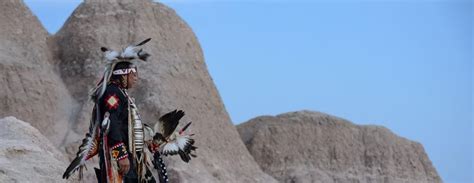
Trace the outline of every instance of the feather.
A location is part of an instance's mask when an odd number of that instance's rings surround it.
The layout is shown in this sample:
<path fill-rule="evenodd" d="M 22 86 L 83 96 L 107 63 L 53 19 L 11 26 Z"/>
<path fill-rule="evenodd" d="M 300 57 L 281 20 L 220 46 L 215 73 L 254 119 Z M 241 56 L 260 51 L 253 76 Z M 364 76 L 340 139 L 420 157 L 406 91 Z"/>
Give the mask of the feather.
<path fill-rule="evenodd" d="M 190 126 L 192 122 L 187 122 L 189 123 L 185 125 L 179 132 L 180 135 Z"/>
<path fill-rule="evenodd" d="M 120 57 L 124 59 L 131 59 L 138 58 L 138 52 L 140 49 L 139 47 L 133 46 L 127 46 L 121 54 Z"/>
<path fill-rule="evenodd" d="M 97 95 L 97 100 L 105 93 L 107 84 L 109 79 L 109 76 L 111 72 L 111 68 L 110 67 L 106 67 L 105 69 L 102 83 L 100 87 L 100 93 L 97 94 L 96 97 Z M 110 65 L 109 63 L 108 65 Z"/>
<path fill-rule="evenodd" d="M 159 149 L 159 153 L 166 156 L 170 155 L 174 155 L 178 154 L 183 161 L 188 162 L 190 161 L 191 157 L 197 157 L 193 152 L 198 148 L 194 146 L 195 141 L 190 137 L 193 135 L 186 135 L 182 133 L 190 126 L 192 122 L 188 122 L 182 129 L 175 133 L 176 128 L 179 124 L 179 120 L 185 115 L 184 111 L 180 110 L 174 110 L 164 115 L 159 118 L 159 122 L 155 124 L 155 134 L 153 138 L 153 143 L 158 145 Z"/>
<path fill-rule="evenodd" d="M 142 50 L 140 50 L 137 54 L 139 59 L 144 60 L 142 61 L 147 61 L 148 57 L 152 56 L 146 52 Z"/>
<path fill-rule="evenodd" d="M 164 136 L 162 137 L 168 138 L 175 130 L 179 123 L 179 120 L 185 115 L 183 110 L 175 110 L 166 114 L 159 118 L 159 122 L 155 125 L 155 131 L 156 133 L 160 133 Z"/>
<path fill-rule="evenodd" d="M 182 150 L 179 150 L 178 153 L 181 159 L 186 162 L 189 162 L 190 158 L 190 156 Z"/>
<path fill-rule="evenodd" d="M 177 144 L 173 142 L 169 143 L 166 143 L 164 147 L 163 146 L 162 154 L 165 155 L 173 155 L 177 154 L 180 149 L 178 145 L 179 144 Z"/>
<path fill-rule="evenodd" d="M 176 142 L 179 148 L 181 149 L 185 149 L 185 146 L 189 143 L 190 143 L 192 139 L 191 139 L 187 136 L 183 137 L 180 137 L 176 138 Z"/>
<path fill-rule="evenodd" d="M 103 80 L 96 85 L 89 93 L 90 97 L 94 102 L 102 96 L 106 89 L 106 87 L 112 75 L 113 69 L 118 62 L 125 61 L 129 62 L 134 59 L 139 59 L 145 61 L 150 57 L 150 54 L 144 51 L 139 47 L 142 46 L 151 40 L 151 38 L 148 38 L 137 44 L 128 46 L 122 52 L 118 52 L 110 49 L 106 47 L 101 47 L 100 50 L 105 53 L 104 57 L 108 62 L 105 69 L 104 68 Z"/>
<path fill-rule="evenodd" d="M 94 108 L 92 116 L 89 127 L 89 132 L 87 133 L 86 134 L 84 139 L 83 139 L 75 158 L 66 169 L 63 175 L 63 179 L 67 179 L 78 169 L 80 173 L 79 178 L 82 178 L 82 170 L 85 166 L 85 162 L 89 159 L 96 155 L 98 152 L 98 122 L 96 122 L 96 120 L 97 104 Z"/>
<path fill-rule="evenodd" d="M 116 58 L 120 55 L 117 51 L 111 50 L 105 47 L 101 47 L 101 51 L 105 53 L 105 58 L 109 61 L 113 61 L 118 59 Z"/>
<path fill-rule="evenodd" d="M 168 142 L 164 144 L 162 149 L 161 149 L 160 153 L 166 156 L 169 155 L 174 155 L 179 154 L 179 155 L 183 161 L 187 162 L 191 159 L 190 154 L 198 148 L 194 146 L 195 141 L 188 135 L 180 135 L 176 133 L 173 135 L 178 135 L 175 139 Z M 193 155 L 191 156 L 195 157 L 197 156 Z"/>
<path fill-rule="evenodd" d="M 143 51 L 140 47 L 141 46 L 145 44 L 151 40 L 151 38 L 148 38 L 138 44 L 134 45 L 127 46 L 124 50 L 120 55 L 121 58 L 126 59 L 134 59 L 138 58 L 144 61 L 151 55 Z"/>
<path fill-rule="evenodd" d="M 113 51 L 113 50 L 111 51 L 107 51 L 105 55 L 105 56 L 108 61 L 112 61 L 117 60 L 119 55 L 120 55 L 117 51 Z"/>
<path fill-rule="evenodd" d="M 144 40 L 136 45 L 137 46 L 141 46 L 145 44 L 151 40 L 151 38 L 148 38 Z"/>
<path fill-rule="evenodd" d="M 112 74 L 112 69 L 116 64 L 118 62 L 109 62 L 106 66 L 104 70 L 104 73 L 101 80 L 90 92 L 90 99 L 95 102 L 97 103 L 97 101 L 105 92 L 108 82 L 109 81 Z"/>

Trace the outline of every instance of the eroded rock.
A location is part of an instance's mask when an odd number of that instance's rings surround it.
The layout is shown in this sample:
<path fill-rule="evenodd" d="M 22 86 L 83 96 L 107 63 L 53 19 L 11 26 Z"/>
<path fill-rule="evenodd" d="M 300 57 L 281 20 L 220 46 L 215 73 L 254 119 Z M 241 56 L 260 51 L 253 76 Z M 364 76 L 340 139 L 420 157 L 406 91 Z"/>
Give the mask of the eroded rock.
<path fill-rule="evenodd" d="M 421 144 L 396 135 L 384 127 L 368 125 L 360 126 L 343 119 L 317 112 L 300 111 L 273 116 L 264 116 L 255 118 L 237 126 L 242 139 L 251 153 L 264 171 L 282 182 L 319 182 L 323 183 L 340 182 L 383 182 L 387 183 L 396 182 L 412 182 L 427 183 L 442 182 Z"/>
<path fill-rule="evenodd" d="M 67 166 L 66 161 L 67 161 L 63 154 L 45 137 L 36 129 L 29 124 L 13 117 L 8 117 L 0 119 L 0 148 L 0 182 L 65 182 L 61 177 L 65 167 Z"/>

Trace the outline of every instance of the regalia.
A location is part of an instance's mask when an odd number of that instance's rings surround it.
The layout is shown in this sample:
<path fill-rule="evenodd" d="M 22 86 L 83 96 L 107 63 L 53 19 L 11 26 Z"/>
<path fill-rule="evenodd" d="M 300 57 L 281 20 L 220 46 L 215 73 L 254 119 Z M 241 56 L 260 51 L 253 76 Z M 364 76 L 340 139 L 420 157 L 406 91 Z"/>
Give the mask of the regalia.
<path fill-rule="evenodd" d="M 197 157 L 194 153 L 197 148 L 194 144 L 193 134 L 184 134 L 185 130 L 190 126 L 191 121 L 178 131 L 175 130 L 184 114 L 183 110 L 175 110 L 167 113 L 159 118 L 153 129 L 143 122 L 134 99 L 128 93 L 126 75 L 137 72 L 135 61 L 139 60 L 146 61 L 150 55 L 141 48 L 151 39 L 146 39 L 138 44 L 128 46 L 121 52 L 102 47 L 107 62 L 102 78 L 90 93 L 91 100 L 94 104 L 88 131 L 83 139 L 75 158 L 66 169 L 63 178 L 68 179 L 75 171 L 79 170 L 79 178 L 81 180 L 86 161 L 95 156 L 99 155 L 99 168 L 94 168 L 99 182 L 110 183 L 133 182 L 148 183 L 157 182 L 151 171 L 157 169 L 159 182 L 168 182 L 166 167 L 161 156 L 178 155 L 183 161 L 188 162 L 193 157 Z M 124 159 L 129 159 L 131 169 L 127 172 L 120 172 L 120 166 L 118 162 Z"/>

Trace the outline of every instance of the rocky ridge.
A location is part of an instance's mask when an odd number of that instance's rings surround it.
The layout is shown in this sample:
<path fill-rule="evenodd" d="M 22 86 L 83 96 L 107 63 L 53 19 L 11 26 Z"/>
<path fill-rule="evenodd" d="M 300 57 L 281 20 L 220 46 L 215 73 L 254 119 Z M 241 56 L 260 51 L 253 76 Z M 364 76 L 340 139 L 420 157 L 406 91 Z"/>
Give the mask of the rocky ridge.
<path fill-rule="evenodd" d="M 24 122 L 13 117 L 7 117 L 0 120 L 0 142 L 0 165 L 0 182 L 32 182 L 34 179 L 34 182 L 65 182 L 60 178 L 66 164 L 67 159 L 65 157 L 54 145 L 35 128 L 28 123 Z"/>
<path fill-rule="evenodd" d="M 273 116 L 263 116 L 252 119 L 237 126 L 242 139 L 258 164 L 260 165 L 263 171 L 271 175 L 281 182 L 319 182 L 323 183 L 340 182 L 371 182 L 375 183 L 382 182 L 386 183 L 397 182 L 433 183 L 442 181 L 425 152 L 423 146 L 419 143 L 400 137 L 383 127 L 370 125 L 356 125 L 346 120 L 318 112 L 304 111 L 299 111 Z"/>

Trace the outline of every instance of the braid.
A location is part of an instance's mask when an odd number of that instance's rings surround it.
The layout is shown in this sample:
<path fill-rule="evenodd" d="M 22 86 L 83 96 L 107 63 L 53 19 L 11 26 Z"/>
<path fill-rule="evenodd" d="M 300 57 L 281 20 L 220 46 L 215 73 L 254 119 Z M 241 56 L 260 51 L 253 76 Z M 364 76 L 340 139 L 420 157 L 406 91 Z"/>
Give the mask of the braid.
<path fill-rule="evenodd" d="M 126 75 L 121 75 L 120 80 L 121 84 L 120 82 L 122 88 L 128 88 L 128 74 Z"/>

